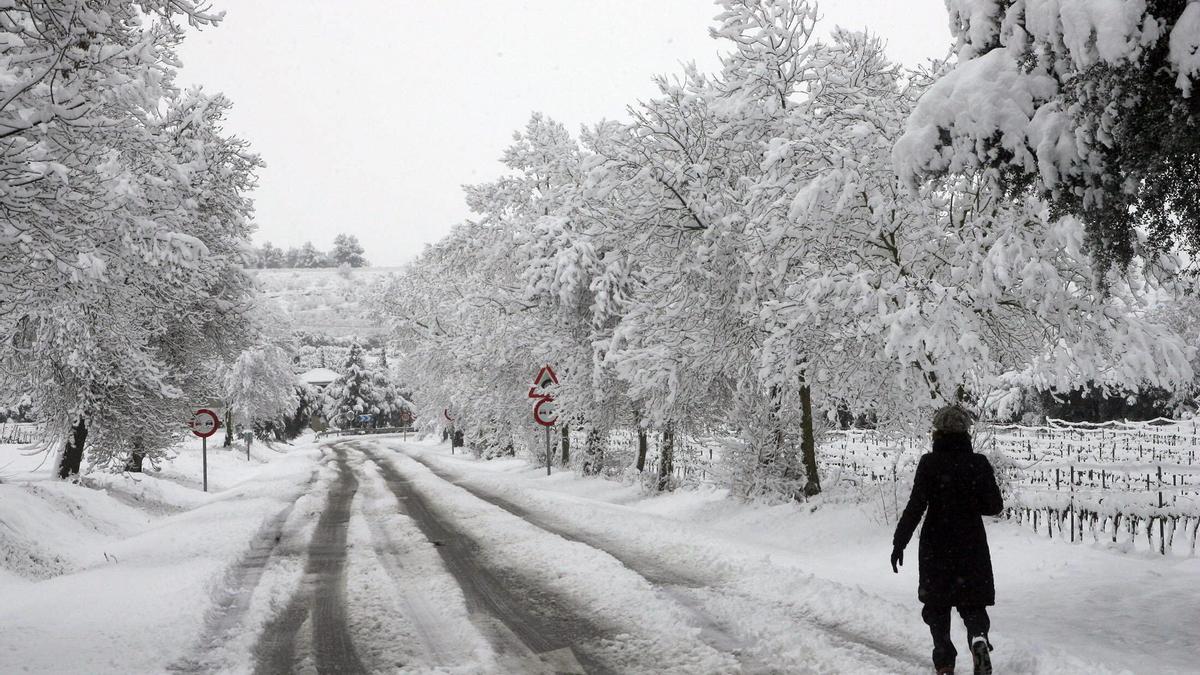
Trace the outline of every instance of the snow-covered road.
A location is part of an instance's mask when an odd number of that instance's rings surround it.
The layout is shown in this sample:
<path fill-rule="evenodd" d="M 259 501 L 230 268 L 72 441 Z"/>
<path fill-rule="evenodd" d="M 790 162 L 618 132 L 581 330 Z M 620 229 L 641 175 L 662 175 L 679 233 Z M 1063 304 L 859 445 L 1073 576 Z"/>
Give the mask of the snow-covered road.
<path fill-rule="evenodd" d="M 482 486 L 461 480 L 418 452 L 414 458 L 440 478 L 458 485 L 474 496 L 524 520 L 547 532 L 607 554 L 638 575 L 666 601 L 676 603 L 700 631 L 698 637 L 714 649 L 734 656 L 741 672 L 798 672 L 810 667 L 802 662 L 788 664 L 772 663 L 779 652 L 756 647 L 756 631 L 747 629 L 752 624 L 711 605 L 745 602 L 760 618 L 769 614 L 776 625 L 790 626 L 798 633 L 823 643 L 815 646 L 826 653 L 837 654 L 846 668 L 897 672 L 922 669 L 925 660 L 920 656 L 880 642 L 835 623 L 823 623 L 806 614 L 780 610 L 726 587 L 727 574 L 694 561 L 666 558 L 641 548 L 636 543 L 553 520 L 538 512 L 529 510 Z"/>
<path fill-rule="evenodd" d="M 172 670 L 199 672 L 213 666 L 198 656 L 236 624 L 272 556 L 304 565 L 292 596 L 267 620 L 252 650 L 254 672 L 362 672 L 673 673 L 921 672 L 923 655 L 872 639 L 868 634 L 825 621 L 785 603 L 770 602 L 737 588 L 718 565 L 655 555 L 636 546 L 559 523 L 478 486 L 465 487 L 422 455 L 421 448 L 385 440 L 348 440 L 323 446 L 322 504 L 314 524 L 290 517 L 290 507 L 272 518 L 254 538 L 249 551 L 229 573 L 213 603 L 196 658 L 177 661 Z"/>

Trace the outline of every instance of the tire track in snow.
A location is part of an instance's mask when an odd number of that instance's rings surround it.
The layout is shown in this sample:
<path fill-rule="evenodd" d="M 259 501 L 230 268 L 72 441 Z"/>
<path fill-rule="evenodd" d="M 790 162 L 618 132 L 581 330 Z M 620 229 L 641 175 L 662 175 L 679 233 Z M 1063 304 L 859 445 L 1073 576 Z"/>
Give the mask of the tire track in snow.
<path fill-rule="evenodd" d="M 347 625 L 344 595 L 347 533 L 352 501 L 358 487 L 358 482 L 348 464 L 345 451 L 339 443 L 331 446 L 336 456 L 337 475 L 329 493 L 326 506 L 320 516 L 307 552 L 307 560 L 303 581 L 284 611 L 269 623 L 260 637 L 256 652 L 255 673 L 285 673 L 295 671 L 297 640 L 303 625 L 308 622 L 312 629 L 312 644 L 317 672 L 323 673 L 362 673 L 366 671 L 354 649 Z"/>
<path fill-rule="evenodd" d="M 469 660 L 472 656 L 469 643 L 465 640 L 460 627 L 452 623 L 421 588 L 415 587 L 413 573 L 405 574 L 404 548 L 393 535 L 384 521 L 388 518 L 405 518 L 403 504 L 382 485 L 384 479 L 372 462 L 365 462 L 358 467 L 364 474 L 365 498 L 361 508 L 375 555 L 383 569 L 391 579 L 396 592 L 395 600 L 401 605 L 404 617 L 409 620 L 433 666 L 452 667 Z M 370 505 L 373 501 L 390 498 L 392 502 L 388 511 Z"/>
<path fill-rule="evenodd" d="M 435 545 L 447 569 L 460 585 L 472 617 L 492 640 L 498 656 L 522 673 L 605 673 L 611 670 L 584 653 L 576 654 L 571 647 L 590 638 L 600 637 L 602 631 L 551 592 L 521 583 L 517 588 L 512 579 L 500 579 L 481 561 L 478 547 L 472 539 L 436 515 L 426 500 L 394 466 L 370 450 L 356 446 L 380 471 L 387 485 L 428 540 Z"/>
<path fill-rule="evenodd" d="M 208 672 L 221 669 L 221 664 L 211 663 L 210 655 L 217 652 L 216 647 L 227 642 L 240 626 L 248 611 L 252 597 L 260 582 L 270 560 L 279 556 L 279 550 L 285 527 L 295 508 L 299 496 L 303 494 L 316 482 L 318 473 L 314 470 L 307 481 L 295 492 L 296 499 L 292 499 L 287 506 L 265 521 L 252 538 L 247 551 L 228 569 L 214 592 L 210 609 L 206 612 L 204 625 L 200 636 L 188 655 L 169 665 L 168 670 L 172 672 L 191 673 Z"/>
<path fill-rule="evenodd" d="M 422 464 L 438 477 L 463 489 L 480 499 L 496 506 L 548 532 L 602 551 L 613 557 L 687 610 L 701 629 L 701 636 L 711 647 L 734 655 L 747 673 L 785 672 L 745 653 L 753 644 L 736 637 L 735 617 L 723 621 L 706 610 L 701 592 L 707 589 L 715 593 L 716 589 L 690 570 L 673 569 L 659 560 L 639 556 L 622 549 L 616 542 L 585 534 L 558 524 L 497 494 L 466 482 L 417 453 L 404 452 L 406 456 Z M 929 666 L 926 660 L 838 624 L 821 621 L 808 612 L 796 609 L 780 602 L 768 602 L 773 610 L 798 623 L 805 624 L 835 639 L 841 648 L 884 672 L 923 671 Z M 764 599 L 723 588 L 719 593 L 750 610 L 763 611 Z"/>

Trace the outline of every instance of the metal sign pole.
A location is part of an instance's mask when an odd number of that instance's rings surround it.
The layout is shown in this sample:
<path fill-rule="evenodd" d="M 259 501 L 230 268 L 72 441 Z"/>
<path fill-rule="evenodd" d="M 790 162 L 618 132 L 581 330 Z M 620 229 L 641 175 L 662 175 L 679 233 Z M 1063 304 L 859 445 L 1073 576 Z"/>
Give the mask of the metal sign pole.
<path fill-rule="evenodd" d="M 187 425 L 191 430 L 193 434 L 202 438 L 202 459 L 203 481 L 203 490 L 207 493 L 207 438 L 215 433 L 217 429 L 221 426 L 219 417 L 212 411 L 208 409 L 200 409 L 195 411 Z"/>
<path fill-rule="evenodd" d="M 203 476 L 203 491 L 207 493 L 207 435 L 202 438 L 202 454 Z"/>
<path fill-rule="evenodd" d="M 546 464 L 547 476 L 551 476 L 551 469 L 553 454 L 551 439 L 551 427 L 555 425 L 557 417 L 553 408 L 554 396 L 549 393 L 549 386 L 559 384 L 557 376 L 548 363 L 541 368 L 535 377 L 533 383 L 528 392 L 527 397 L 536 401 L 532 410 L 533 421 L 545 428 L 546 436 Z M 542 409 L 550 403 L 551 410 Z"/>

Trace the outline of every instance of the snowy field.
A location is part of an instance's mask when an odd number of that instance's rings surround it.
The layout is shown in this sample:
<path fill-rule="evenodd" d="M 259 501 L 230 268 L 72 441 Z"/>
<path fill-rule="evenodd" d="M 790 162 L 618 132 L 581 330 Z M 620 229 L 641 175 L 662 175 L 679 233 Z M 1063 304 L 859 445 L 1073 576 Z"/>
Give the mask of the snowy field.
<path fill-rule="evenodd" d="M 406 443 L 397 437 L 366 437 L 268 448 L 256 443 L 249 463 L 241 449 L 209 448 L 210 494 L 201 493 L 199 445 L 191 442 L 160 470 L 139 477 L 89 473 L 81 486 L 50 479 L 39 459 L 3 445 L 0 460 L 0 595 L 0 672 L 100 673 L 325 671 L 333 655 L 371 672 L 600 672 L 757 673 L 926 672 L 928 638 L 916 602 L 915 544 L 898 576 L 887 567 L 892 528 L 880 505 L 831 498 L 805 505 L 748 506 L 711 487 L 649 497 L 638 485 L 545 470 L 516 459 L 480 461 L 432 443 Z M 997 673 L 1194 673 L 1200 648 L 1191 598 L 1200 583 L 1200 561 L 1190 555 L 1166 556 L 1099 543 L 1069 544 L 1013 523 L 989 522 L 999 602 L 992 612 Z"/>
<path fill-rule="evenodd" d="M 397 272 L 398 268 L 382 267 L 363 267 L 343 270 L 337 268 L 255 269 L 252 274 L 261 287 L 264 296 L 276 304 L 289 318 L 296 329 L 332 336 L 366 336 L 379 333 L 382 327 L 378 321 L 367 315 L 363 305 L 363 292 L 374 284 Z"/>

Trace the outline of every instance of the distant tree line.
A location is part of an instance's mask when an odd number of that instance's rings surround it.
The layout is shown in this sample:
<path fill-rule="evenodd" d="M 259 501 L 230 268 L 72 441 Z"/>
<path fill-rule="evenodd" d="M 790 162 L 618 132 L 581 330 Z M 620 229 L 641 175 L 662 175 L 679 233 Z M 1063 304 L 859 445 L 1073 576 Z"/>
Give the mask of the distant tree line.
<path fill-rule="evenodd" d="M 356 268 L 370 266 L 364 255 L 364 248 L 354 235 L 339 234 L 334 238 L 332 250 L 327 252 L 319 250 L 309 241 L 298 247 L 291 247 L 285 250 L 267 241 L 256 250 L 256 268 L 322 268 L 339 267 L 343 265 Z"/>

